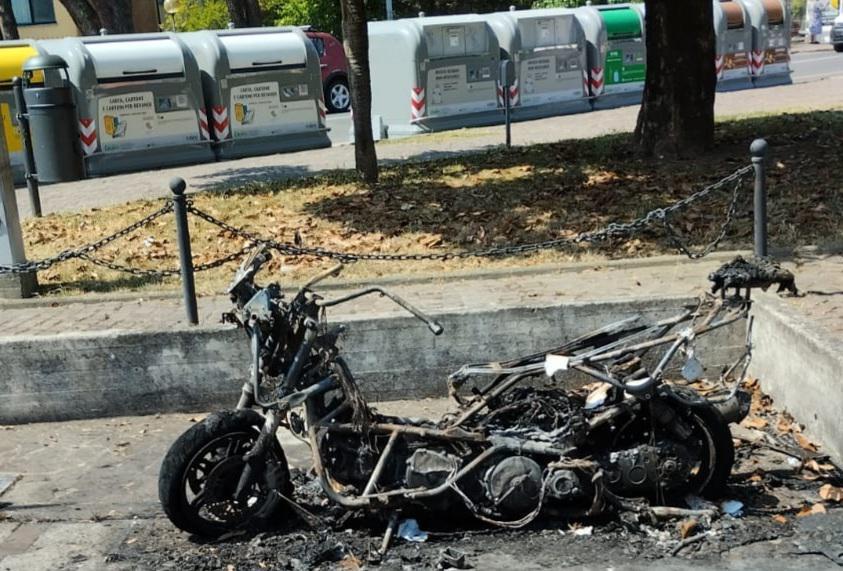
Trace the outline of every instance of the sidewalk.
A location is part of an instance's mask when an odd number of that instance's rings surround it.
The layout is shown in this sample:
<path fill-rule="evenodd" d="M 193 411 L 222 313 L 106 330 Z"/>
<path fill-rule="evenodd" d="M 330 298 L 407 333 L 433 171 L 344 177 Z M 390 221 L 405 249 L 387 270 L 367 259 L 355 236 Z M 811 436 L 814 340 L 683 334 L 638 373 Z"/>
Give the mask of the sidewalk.
<path fill-rule="evenodd" d="M 167 181 L 178 175 L 186 180 L 190 191 L 216 190 L 240 184 L 311 175 L 328 170 L 353 168 L 354 161 L 352 145 L 342 145 L 331 148 L 134 173 L 62 184 L 46 185 L 41 188 L 43 213 L 71 212 L 137 200 L 171 196 Z M 717 116 L 723 117 L 759 113 L 837 109 L 841 105 L 827 94 L 843 92 L 843 75 L 823 79 L 821 89 L 817 88 L 818 81 L 752 90 L 717 94 L 715 109 Z M 515 123 L 512 129 L 513 144 L 517 146 L 571 139 L 590 138 L 611 133 L 633 131 L 637 119 L 638 105 L 615 109 Z M 380 142 L 377 146 L 378 156 L 382 163 L 422 160 L 498 147 L 504 142 L 504 127 L 497 126 L 455 131 Z M 26 188 L 17 191 L 18 203 L 22 218 L 31 216 Z"/>
<path fill-rule="evenodd" d="M 708 288 L 708 274 L 736 254 L 723 251 L 696 262 L 677 256 L 616 261 L 599 264 L 579 264 L 478 274 L 462 273 L 428 278 L 386 279 L 379 282 L 428 313 L 465 312 L 525 306 L 541 307 L 560 303 L 597 300 L 612 301 L 634 298 L 692 296 Z M 0 301 L 0 338 L 27 337 L 99 331 L 125 332 L 188 329 L 181 301 L 177 296 L 147 298 L 123 295 L 77 298 L 51 298 L 17 301 Z M 794 270 L 799 288 L 808 293 L 803 297 L 783 298 L 790 307 L 810 319 L 829 334 L 843 337 L 843 255 L 806 255 L 784 265 Z M 334 321 L 402 315 L 403 310 L 380 298 L 367 297 L 333 309 L 328 316 Z M 219 328 L 220 315 L 232 308 L 227 296 L 199 298 L 200 328 Z M 325 296 L 329 298 L 357 288 L 337 282 L 325 282 Z M 278 279 L 269 275 L 261 275 L 258 282 Z"/>

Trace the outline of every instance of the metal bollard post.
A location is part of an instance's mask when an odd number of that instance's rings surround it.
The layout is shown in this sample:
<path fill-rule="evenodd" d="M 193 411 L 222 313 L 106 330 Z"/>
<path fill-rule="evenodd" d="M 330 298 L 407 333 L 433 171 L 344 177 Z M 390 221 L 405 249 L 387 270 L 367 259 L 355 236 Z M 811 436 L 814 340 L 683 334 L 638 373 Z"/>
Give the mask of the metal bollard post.
<path fill-rule="evenodd" d="M 764 139 L 756 139 L 750 146 L 751 158 L 755 173 L 754 184 L 754 248 L 756 256 L 767 256 L 768 251 L 767 212 L 767 198 L 766 167 L 768 144 Z"/>
<path fill-rule="evenodd" d="M 181 278 L 183 289 L 183 295 L 188 321 L 193 325 L 198 325 L 198 315 L 190 237 L 187 216 L 187 200 L 185 195 L 186 183 L 182 178 L 176 177 L 170 180 L 169 187 L 173 193 L 174 211 L 176 223 L 178 244 L 180 259 Z"/>
<path fill-rule="evenodd" d="M 502 95 L 504 104 L 505 126 L 505 142 L 507 150 L 511 148 L 511 111 L 510 88 L 512 84 L 514 76 L 514 65 L 512 61 L 507 59 L 500 62 L 500 70 L 499 75 L 503 93 Z"/>
<path fill-rule="evenodd" d="M 29 118 L 23 92 L 23 80 L 18 77 L 14 77 L 12 82 L 13 88 L 13 93 L 17 110 L 16 118 L 20 127 L 21 135 L 24 145 L 25 178 L 34 217 L 42 217 L 42 208 L 40 198 L 39 184 L 35 165 L 31 135 L 29 124 Z"/>

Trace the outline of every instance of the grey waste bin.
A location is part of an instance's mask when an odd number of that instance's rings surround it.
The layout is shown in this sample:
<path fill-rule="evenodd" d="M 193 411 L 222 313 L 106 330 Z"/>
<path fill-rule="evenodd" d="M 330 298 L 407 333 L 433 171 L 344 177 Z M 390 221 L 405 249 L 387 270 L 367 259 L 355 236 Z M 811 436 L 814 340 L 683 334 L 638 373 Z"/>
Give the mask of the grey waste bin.
<path fill-rule="evenodd" d="M 24 99 L 26 104 L 38 181 L 48 183 L 78 180 L 84 177 L 84 166 L 76 125 L 76 109 L 67 73 L 67 64 L 61 57 L 53 55 L 42 55 L 27 59 L 22 68 L 25 82 Z M 64 74 L 64 81 L 52 86 L 35 84 L 31 81 L 34 75 L 47 73 Z"/>

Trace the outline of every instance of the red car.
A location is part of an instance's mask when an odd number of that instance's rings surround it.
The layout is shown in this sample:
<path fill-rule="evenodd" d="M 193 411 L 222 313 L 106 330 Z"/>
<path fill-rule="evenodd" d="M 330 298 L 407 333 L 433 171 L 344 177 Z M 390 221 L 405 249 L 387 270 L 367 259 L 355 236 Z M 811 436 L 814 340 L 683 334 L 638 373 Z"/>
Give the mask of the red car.
<path fill-rule="evenodd" d="M 344 112 L 349 110 L 351 101 L 348 78 L 348 65 L 343 46 L 335 37 L 328 33 L 315 31 L 307 28 L 305 32 L 315 46 L 320 58 L 325 103 L 330 112 Z"/>

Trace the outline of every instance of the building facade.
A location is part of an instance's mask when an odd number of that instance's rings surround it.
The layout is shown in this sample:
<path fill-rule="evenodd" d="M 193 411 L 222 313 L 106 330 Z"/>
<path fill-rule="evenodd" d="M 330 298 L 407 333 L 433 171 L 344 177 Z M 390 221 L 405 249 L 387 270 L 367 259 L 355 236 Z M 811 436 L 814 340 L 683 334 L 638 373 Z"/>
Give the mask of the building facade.
<path fill-rule="evenodd" d="M 59 0 L 12 0 L 12 5 L 21 38 L 38 39 L 50 39 L 81 35 L 67 11 Z M 135 32 L 153 32 L 159 30 L 159 9 L 157 0 L 132 0 L 134 26 Z"/>

